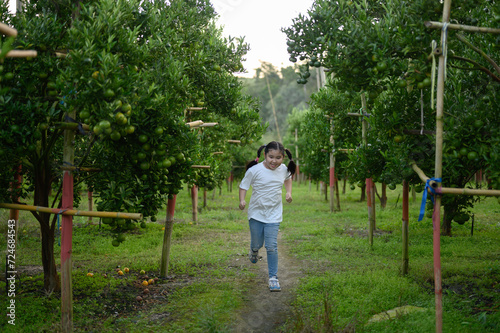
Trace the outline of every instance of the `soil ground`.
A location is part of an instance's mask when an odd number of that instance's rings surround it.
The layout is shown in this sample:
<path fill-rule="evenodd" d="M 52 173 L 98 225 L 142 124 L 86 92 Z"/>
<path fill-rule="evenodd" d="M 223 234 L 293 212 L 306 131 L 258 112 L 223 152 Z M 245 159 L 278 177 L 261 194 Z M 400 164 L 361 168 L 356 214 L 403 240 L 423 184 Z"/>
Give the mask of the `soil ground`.
<path fill-rule="evenodd" d="M 298 263 L 290 257 L 287 246 L 281 241 L 281 231 L 278 238 L 278 276 L 281 288 L 281 292 L 270 292 L 268 286 L 268 268 L 265 247 L 258 252 L 262 257 L 256 264 L 252 264 L 246 255 L 242 257 L 245 265 L 251 266 L 256 272 L 256 277 L 247 296 L 246 304 L 238 316 L 232 332 L 239 333 L 269 333 L 280 332 L 279 328 L 291 314 L 291 309 L 290 304 L 294 296 L 294 290 L 299 280 L 300 272 Z"/>

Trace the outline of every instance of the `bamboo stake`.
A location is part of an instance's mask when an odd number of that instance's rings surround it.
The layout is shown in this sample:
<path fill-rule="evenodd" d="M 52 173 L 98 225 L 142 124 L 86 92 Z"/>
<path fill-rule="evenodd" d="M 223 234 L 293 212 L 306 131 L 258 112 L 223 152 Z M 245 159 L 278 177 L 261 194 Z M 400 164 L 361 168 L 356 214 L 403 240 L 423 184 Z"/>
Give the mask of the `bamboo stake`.
<path fill-rule="evenodd" d="M 432 219 L 433 223 L 433 246 L 435 293 L 435 299 L 436 333 L 442 333 L 442 292 L 441 269 L 440 238 L 440 220 L 441 196 L 437 195 L 435 198 L 434 210 Z M 435 160 L 435 178 L 439 180 L 442 176 L 443 127 L 444 105 L 444 95 L 446 58 L 446 54 L 440 54 L 439 59 L 437 86 L 436 109 L 436 134 L 435 138 L 436 142 L 435 149 L 436 153 Z M 442 22 L 449 24 L 450 18 L 451 0 L 444 0 Z M 447 31 L 441 30 L 441 48 L 446 51 L 446 43 Z M 441 186 L 440 181 L 437 185 Z"/>
<path fill-rule="evenodd" d="M 448 24 L 447 27 L 449 29 L 465 31 L 472 32 L 478 32 L 487 33 L 500 34 L 500 29 L 484 27 L 480 27 L 472 26 L 457 24 Z M 445 24 L 441 22 L 429 21 L 425 21 L 424 24 L 427 28 L 438 29 L 442 29 L 444 25 Z"/>
<path fill-rule="evenodd" d="M 5 24 L 0 22 L 0 33 L 1 33 L 7 36 L 17 37 L 18 32 L 17 31 L 16 29 L 9 26 Z"/>
<path fill-rule="evenodd" d="M 66 210 L 59 208 L 53 208 L 20 204 L 6 203 L 0 203 L 0 208 L 14 209 L 26 211 L 33 211 L 46 213 L 53 214 L 59 214 L 65 216 L 85 216 L 89 217 L 112 218 L 121 218 L 139 220 L 143 218 L 142 214 L 138 213 L 107 212 L 99 211 L 86 211 L 76 210 L 70 209 Z"/>
<path fill-rule="evenodd" d="M 212 127 L 218 125 L 218 123 L 214 122 L 212 123 L 204 123 L 199 126 L 200 127 Z"/>
<path fill-rule="evenodd" d="M 195 128 L 201 126 L 203 123 L 203 121 L 199 120 L 196 121 L 188 122 L 185 124 L 191 128 Z"/>
<path fill-rule="evenodd" d="M 88 203 L 89 211 L 92 211 L 93 209 L 93 192 L 90 190 L 89 189 L 87 193 L 88 199 Z M 92 217 L 89 217 L 88 222 L 91 223 L 92 223 Z"/>
<path fill-rule="evenodd" d="M 372 178 L 368 178 L 365 180 L 366 184 L 366 191 L 368 212 L 369 224 L 369 233 L 368 237 L 370 246 L 373 246 L 373 235 L 375 227 L 375 211 L 374 192 L 373 183 Z M 364 147 L 367 147 L 367 132 L 368 124 L 365 116 L 362 119 L 362 142 Z M 367 107 L 365 94 L 364 91 L 361 95 L 362 109 L 363 112 L 359 114 L 361 116 L 366 115 L 366 109 Z"/>
<path fill-rule="evenodd" d="M 298 139 L 298 130 L 299 129 L 295 128 L 295 152 L 296 170 L 296 179 L 298 183 L 299 187 L 301 183 L 301 180 L 299 166 L 299 160 L 298 143 L 297 145 Z"/>
<path fill-rule="evenodd" d="M 165 224 L 164 239 L 163 238 L 162 254 L 160 272 L 160 276 L 166 278 L 168 274 L 168 270 L 170 254 L 171 242 L 171 237 L 173 229 L 174 214 L 175 210 L 176 195 L 173 195 L 172 199 L 168 198 L 167 208 L 167 212 Z"/>
<path fill-rule="evenodd" d="M 193 222 L 197 222 L 198 208 L 198 189 L 197 185 L 194 184 L 192 188 L 191 189 L 192 209 L 192 218 Z"/>
<path fill-rule="evenodd" d="M 73 311 L 72 288 L 72 239 L 73 219 L 72 215 L 62 215 L 61 250 L 60 254 L 61 260 L 61 327 L 63 332 L 73 332 Z M 71 171 L 63 170 L 62 210 L 73 210 L 73 175 Z M 64 133 L 63 158 L 64 163 L 70 165 L 74 165 L 74 145 L 75 131 L 67 129 Z M 74 118 L 76 110 L 67 115 Z"/>
<path fill-rule="evenodd" d="M 228 143 L 239 143 L 237 144 L 241 143 L 241 140 L 227 140 Z"/>
<path fill-rule="evenodd" d="M 337 151 L 344 152 L 351 152 L 356 150 L 354 149 L 337 149 Z"/>
<path fill-rule="evenodd" d="M 216 155 L 220 155 L 225 153 L 223 152 L 214 152 L 211 154 Z"/>
<path fill-rule="evenodd" d="M 75 131 L 80 129 L 78 128 L 82 128 L 85 131 L 89 131 L 90 129 L 89 125 L 75 122 L 58 122 L 54 124 L 58 129 L 69 130 L 73 130 Z"/>
<path fill-rule="evenodd" d="M 431 186 L 437 194 L 465 195 L 488 196 L 500 196 L 500 190 L 487 190 L 481 189 L 459 188 L 455 188 L 441 187 L 435 180 L 429 180 L 429 186 Z M 413 169 L 425 184 L 429 179 L 419 167 L 414 162 L 410 162 Z"/>
<path fill-rule="evenodd" d="M 329 175 L 330 177 L 329 181 L 330 191 L 330 212 L 334 212 L 335 184 L 335 159 L 333 151 L 330 151 L 329 157 L 330 161 Z M 333 147 L 334 143 L 333 134 L 334 125 L 333 121 L 333 117 L 330 117 L 330 142 Z"/>
<path fill-rule="evenodd" d="M 6 54 L 6 58 L 22 58 L 33 57 L 31 58 L 37 57 L 37 51 L 33 50 L 11 50 Z M 1 50 L 0 52 L 1 54 Z"/>
<path fill-rule="evenodd" d="M 402 253 L 402 275 L 408 275 L 409 257 L 409 186 L 407 181 L 403 181 L 403 200 L 402 223 L 402 244 L 403 248 Z"/>
<path fill-rule="evenodd" d="M 208 165 L 192 165 L 191 168 L 205 169 L 209 169 L 211 167 Z"/>
<path fill-rule="evenodd" d="M 206 107 L 188 107 L 184 110 L 187 111 L 201 111 L 206 109 Z"/>
<path fill-rule="evenodd" d="M 61 170 L 72 171 L 77 171 L 94 172 L 98 172 L 102 171 L 102 169 L 96 168 L 78 167 L 68 166 L 69 167 L 64 166 L 60 168 Z"/>

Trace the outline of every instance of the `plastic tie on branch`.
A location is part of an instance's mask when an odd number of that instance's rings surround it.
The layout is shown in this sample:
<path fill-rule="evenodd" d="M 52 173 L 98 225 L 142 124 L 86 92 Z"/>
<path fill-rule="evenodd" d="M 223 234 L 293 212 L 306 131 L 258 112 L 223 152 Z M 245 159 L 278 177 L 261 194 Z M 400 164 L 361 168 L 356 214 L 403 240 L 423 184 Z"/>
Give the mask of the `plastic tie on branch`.
<path fill-rule="evenodd" d="M 85 135 L 86 134 L 84 128 L 83 130 L 83 125 L 82 123 L 77 121 L 71 117 L 67 115 L 65 117 L 65 121 L 78 124 L 77 129 L 78 127 L 78 130 L 81 135 Z"/>
<path fill-rule="evenodd" d="M 426 183 L 425 188 L 423 192 L 422 200 L 421 204 L 420 213 L 418 218 L 418 222 L 422 220 L 425 213 L 426 204 L 427 200 L 428 191 L 429 189 L 434 196 L 436 193 L 436 191 L 430 184 L 431 181 L 440 182 L 443 180 L 440 178 L 431 178 L 426 181 Z M 434 205 L 434 198 L 435 197 L 431 196 L 431 200 Z"/>

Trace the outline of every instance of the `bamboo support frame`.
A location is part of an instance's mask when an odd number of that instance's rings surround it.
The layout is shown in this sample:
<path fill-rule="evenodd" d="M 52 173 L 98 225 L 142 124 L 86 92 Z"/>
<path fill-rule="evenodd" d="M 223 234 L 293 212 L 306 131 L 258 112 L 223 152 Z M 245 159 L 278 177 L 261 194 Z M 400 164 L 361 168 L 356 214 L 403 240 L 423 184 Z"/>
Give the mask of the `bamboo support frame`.
<path fill-rule="evenodd" d="M 472 32 L 491 33 L 496 34 L 500 34 L 500 29 L 484 27 L 480 27 L 472 26 L 457 24 L 448 24 L 447 27 L 449 29 L 465 31 Z M 441 22 L 429 21 L 425 21 L 424 24 L 427 28 L 438 29 L 442 29 L 444 25 L 445 24 Z"/>
<path fill-rule="evenodd" d="M 201 120 L 197 120 L 197 121 L 188 122 L 185 124 L 191 128 L 193 128 L 200 127 L 203 123 L 203 121 Z"/>
<path fill-rule="evenodd" d="M 0 203 L 0 208 L 13 209 L 21 210 L 26 211 L 31 211 L 47 213 L 52 214 L 58 214 L 68 216 L 85 216 L 89 217 L 112 218 L 121 218 L 139 220 L 143 218 L 142 214 L 138 213 L 107 212 L 99 211 L 84 211 L 71 209 L 65 210 L 58 208 L 53 208 L 37 206 L 20 204 L 6 203 Z"/>
<path fill-rule="evenodd" d="M 204 123 L 199 126 L 200 127 L 212 127 L 218 125 L 218 123 L 214 122 L 210 122 L 212 123 Z"/>
<path fill-rule="evenodd" d="M 186 111 L 201 111 L 206 109 L 206 107 L 189 107 L 184 110 Z"/>
<path fill-rule="evenodd" d="M 337 151 L 342 152 L 351 152 L 357 150 L 355 149 L 337 149 Z"/>
<path fill-rule="evenodd" d="M 223 152 L 214 152 L 211 154 L 216 155 L 221 155 L 225 153 Z"/>
<path fill-rule="evenodd" d="M 228 143 L 236 143 L 240 144 L 241 142 L 241 140 L 227 140 Z"/>
<path fill-rule="evenodd" d="M 78 130 L 79 126 L 85 131 L 89 131 L 90 130 L 90 126 L 89 125 L 76 122 L 58 122 L 54 124 L 58 129 L 66 130 Z"/>
<path fill-rule="evenodd" d="M 18 32 L 17 31 L 16 29 L 11 27 L 6 24 L 0 22 L 0 33 L 1 33 L 7 36 L 17 37 Z"/>
<path fill-rule="evenodd" d="M 33 50 L 12 50 L 8 52 L 7 51 L 6 58 L 22 58 L 33 57 L 31 58 L 37 57 L 37 51 Z M 1 54 L 1 50 L 0 52 Z"/>
<path fill-rule="evenodd" d="M 59 169 L 69 171 L 75 171 L 94 172 L 98 172 L 102 171 L 102 169 L 96 168 L 80 167 L 68 166 L 64 166 Z"/>
<path fill-rule="evenodd" d="M 469 188 L 451 188 L 439 186 L 437 182 L 433 180 L 429 180 L 429 184 L 434 190 L 436 194 L 466 195 L 487 196 L 500 196 L 500 190 L 471 189 Z M 422 181 L 426 184 L 430 178 L 426 176 L 424 172 L 417 166 L 415 162 L 411 162 L 412 168 Z"/>
<path fill-rule="evenodd" d="M 210 166 L 208 165 L 192 165 L 191 168 L 204 169 L 210 169 Z"/>

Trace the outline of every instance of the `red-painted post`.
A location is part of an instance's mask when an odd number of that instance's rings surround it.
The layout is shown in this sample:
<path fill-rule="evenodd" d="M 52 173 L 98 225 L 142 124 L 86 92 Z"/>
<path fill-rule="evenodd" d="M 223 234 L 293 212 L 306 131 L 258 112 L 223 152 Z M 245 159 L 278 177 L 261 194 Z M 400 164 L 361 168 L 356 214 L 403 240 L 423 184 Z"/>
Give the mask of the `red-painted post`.
<path fill-rule="evenodd" d="M 163 242 L 162 253 L 161 265 L 160 270 L 160 276 L 165 278 L 168 274 L 169 259 L 170 255 L 171 241 L 171 237 L 173 229 L 174 213 L 175 211 L 176 195 L 172 195 L 174 196 L 168 199 L 166 217 L 164 236 Z"/>
<path fill-rule="evenodd" d="M 72 225 L 73 217 L 70 215 L 62 215 L 61 245 L 61 320 L 62 332 L 73 332 L 73 314 L 72 291 Z M 69 210 L 73 209 L 73 176 L 71 171 L 65 170 L 63 174 L 62 206 L 60 210 Z M 64 130 L 63 162 L 69 165 L 73 165 L 74 161 L 74 139 L 75 135 L 74 130 Z M 69 116 L 74 118 L 74 113 Z"/>

